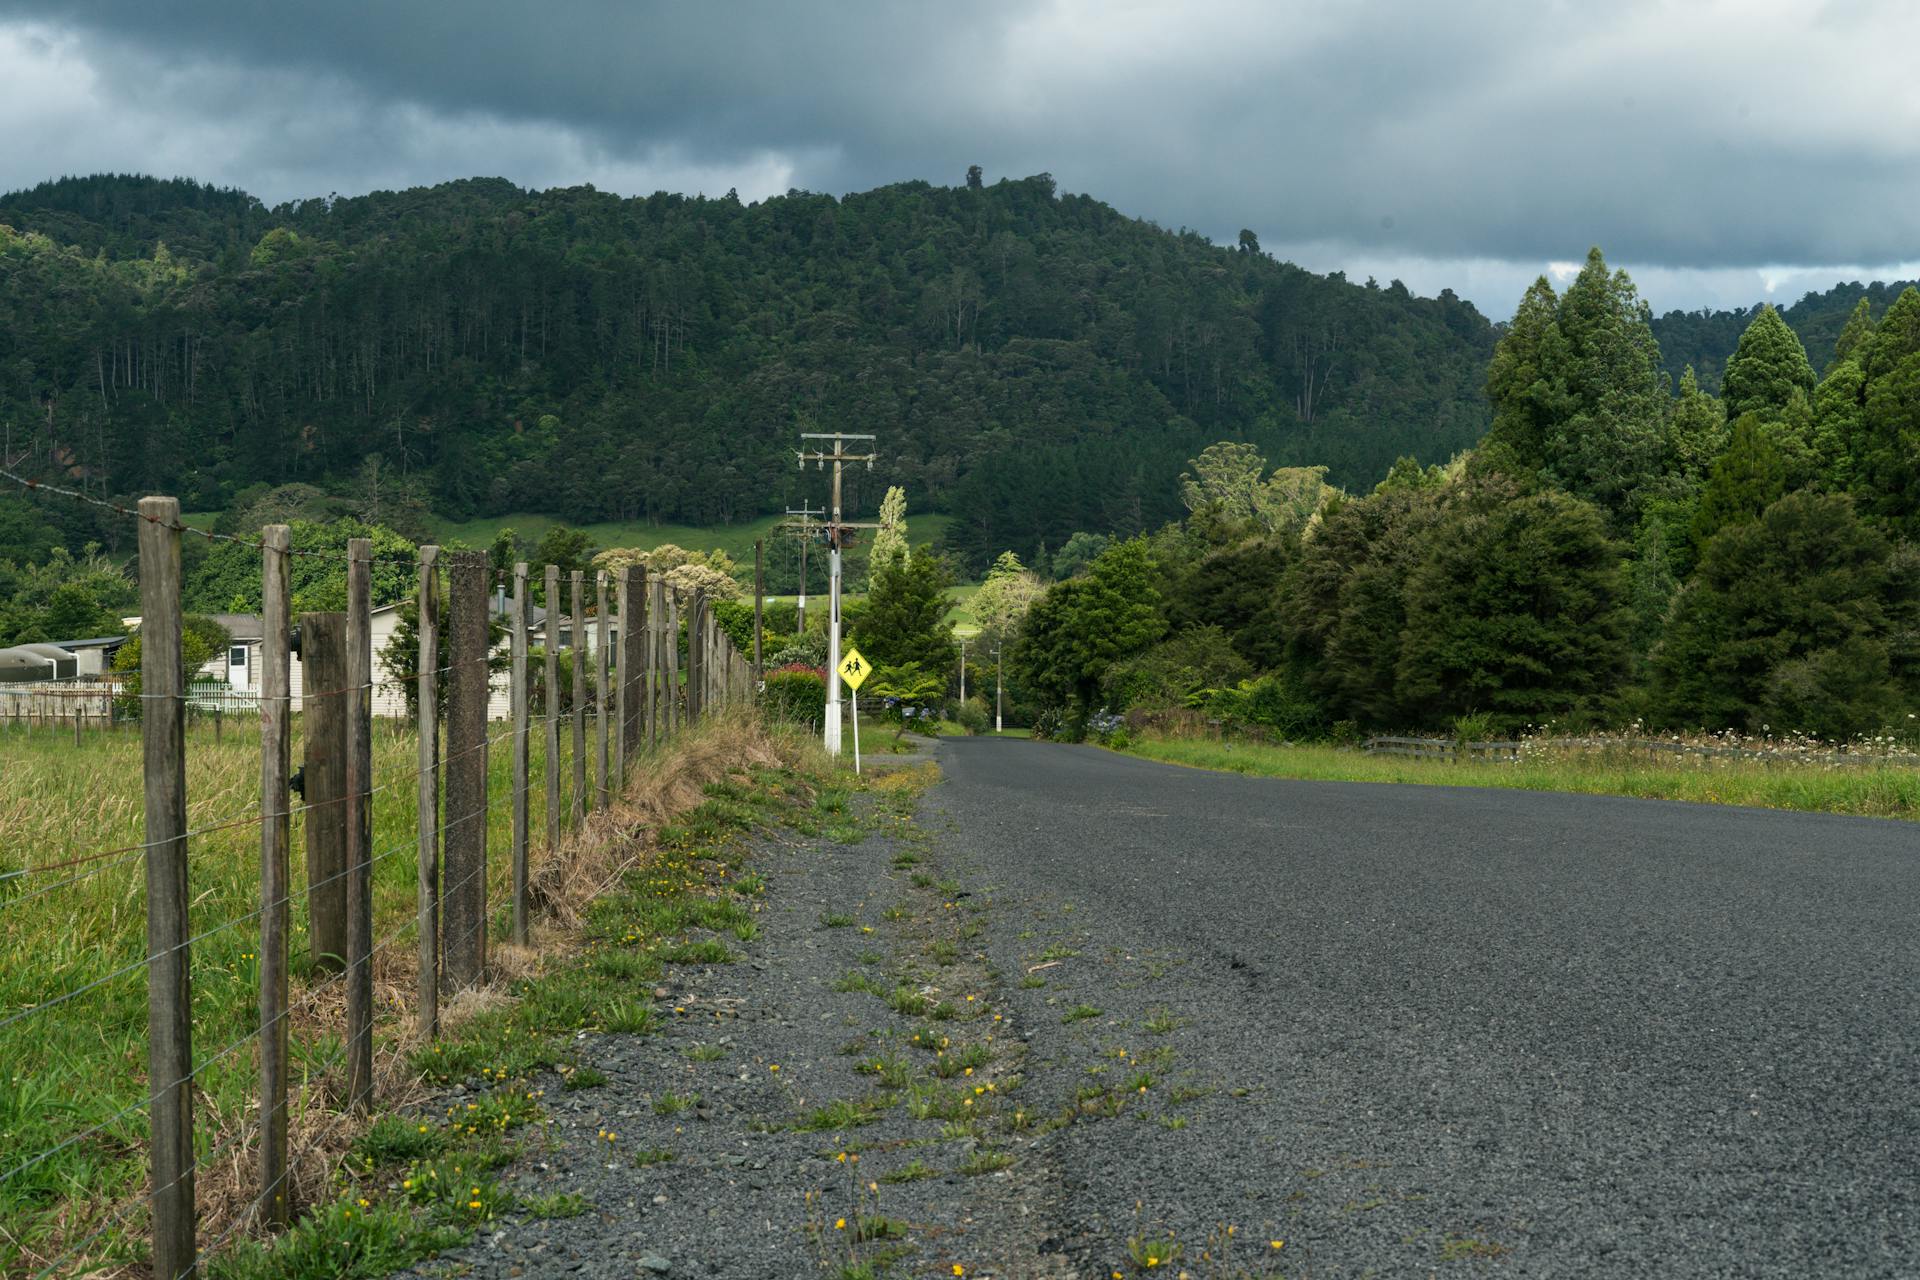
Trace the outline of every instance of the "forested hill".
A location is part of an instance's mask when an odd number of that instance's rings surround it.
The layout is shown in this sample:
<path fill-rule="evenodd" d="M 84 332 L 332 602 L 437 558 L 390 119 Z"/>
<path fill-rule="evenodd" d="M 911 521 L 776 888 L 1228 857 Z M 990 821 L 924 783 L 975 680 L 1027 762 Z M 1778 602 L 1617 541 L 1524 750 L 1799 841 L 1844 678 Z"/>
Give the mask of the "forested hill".
<path fill-rule="evenodd" d="M 1744 310 L 1670 311 L 1654 320 L 1652 327 L 1662 352 L 1662 363 L 1677 387 L 1685 367 L 1692 366 L 1703 390 L 1718 395 L 1725 366 L 1740 338 L 1765 304 L 1757 304 Z M 1859 301 L 1866 298 L 1875 319 L 1913 282 L 1841 283 L 1823 293 L 1810 292 L 1779 312 L 1800 339 L 1816 371 L 1824 368 L 1833 357 L 1839 334 Z"/>
<path fill-rule="evenodd" d="M 1182 514 L 1172 476 L 1208 442 L 1250 440 L 1277 463 L 1329 465 L 1335 483 L 1369 487 L 1401 453 L 1436 462 L 1476 442 L 1489 421 L 1483 384 L 1495 330 L 1468 302 L 1315 275 L 1264 255 L 1248 234 L 1235 249 L 1137 220 L 1039 177 L 947 188 L 912 182 L 839 198 L 796 191 L 749 207 L 735 197 L 622 199 L 586 188 L 531 192 L 494 179 L 267 208 L 248 195 L 189 182 L 129 177 L 69 178 L 0 199 L 1 416 L 16 464 L 81 478 L 100 493 L 177 492 L 189 510 L 218 509 L 257 483 L 353 484 L 376 454 L 384 483 L 417 484 L 432 507 L 452 518 L 528 509 L 576 522 L 633 517 L 712 524 L 781 508 L 803 494 L 791 451 L 801 425 L 878 433 L 884 465 L 855 477 L 855 499 L 870 507 L 883 483 L 906 483 L 915 507 L 956 512 L 955 542 L 972 557 L 1060 542 L 1075 528 L 1133 531 Z"/>

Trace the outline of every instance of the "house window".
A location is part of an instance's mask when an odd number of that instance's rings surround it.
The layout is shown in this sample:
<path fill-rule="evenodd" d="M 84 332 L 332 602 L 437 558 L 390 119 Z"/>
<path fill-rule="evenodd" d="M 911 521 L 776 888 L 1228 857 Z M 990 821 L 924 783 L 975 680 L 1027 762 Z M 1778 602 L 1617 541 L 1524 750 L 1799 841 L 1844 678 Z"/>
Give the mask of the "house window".
<path fill-rule="evenodd" d="M 229 661 L 230 669 L 244 669 L 247 665 L 247 657 L 248 651 L 245 646 L 233 646 L 230 648 Z"/>

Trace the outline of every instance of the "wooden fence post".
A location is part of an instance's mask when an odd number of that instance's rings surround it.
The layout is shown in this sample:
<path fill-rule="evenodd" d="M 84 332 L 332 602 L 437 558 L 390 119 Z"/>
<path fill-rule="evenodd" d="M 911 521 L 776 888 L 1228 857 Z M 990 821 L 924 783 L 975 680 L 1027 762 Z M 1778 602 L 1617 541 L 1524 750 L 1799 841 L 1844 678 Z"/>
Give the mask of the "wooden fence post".
<path fill-rule="evenodd" d="M 630 722 L 635 704 L 630 687 L 634 665 L 631 660 L 631 596 L 627 568 L 616 570 L 615 587 L 617 598 L 619 636 L 614 654 L 616 715 L 614 746 L 614 762 L 615 786 L 625 793 L 628 744 L 632 741 Z M 606 607 L 603 593 L 602 608 Z"/>
<path fill-rule="evenodd" d="M 763 541 L 757 539 L 755 543 L 755 586 L 752 676 L 755 690 L 764 677 L 763 642 L 764 620 L 764 596 Z"/>
<path fill-rule="evenodd" d="M 291 540 L 287 525 L 268 525 L 262 532 L 263 639 L 260 652 L 261 802 L 263 818 L 261 829 L 260 1058 L 259 1078 L 261 1123 L 258 1214 L 269 1231 L 283 1229 L 290 1221 L 289 1191 L 286 1185 L 289 1136 L 287 1106 L 289 1038 L 288 1013 L 288 943 L 290 876 L 290 592 L 286 560 Z"/>
<path fill-rule="evenodd" d="M 344 966 L 347 949 L 347 818 L 345 803 L 347 789 L 346 646 L 346 614 L 337 612 L 301 614 L 305 747 L 303 767 L 307 865 L 309 934 L 312 962 L 317 971 L 335 971 Z"/>
<path fill-rule="evenodd" d="M 152 1255 L 156 1273 L 171 1280 L 196 1275 L 196 1235 L 192 1122 L 192 1066 L 185 755 L 179 503 L 172 497 L 141 498 L 138 536 L 142 614 L 142 693 L 149 1011 L 148 1081 L 150 1094 Z"/>
<path fill-rule="evenodd" d="M 582 823 L 588 806 L 586 799 L 587 761 L 584 710 L 588 691 L 585 663 L 586 643 L 584 601 L 584 571 L 572 570 L 570 576 L 571 617 L 570 644 L 572 696 L 572 776 L 571 823 L 576 830 Z"/>
<path fill-rule="evenodd" d="M 510 696 L 513 725 L 512 800 L 513 941 L 517 945 L 527 945 L 528 869 L 529 704 L 528 689 L 528 564 L 516 563 L 513 571 L 512 634 Z"/>
<path fill-rule="evenodd" d="M 679 623 L 678 600 L 671 589 L 664 593 L 666 604 L 662 625 L 662 663 L 661 667 L 664 696 L 664 737 L 677 733 L 680 726 L 679 660 L 678 649 Z"/>
<path fill-rule="evenodd" d="M 620 736 L 623 744 L 630 744 L 626 751 L 636 755 L 645 741 L 644 733 L 649 721 L 646 704 L 648 688 L 646 651 L 647 621 L 645 571 L 637 565 L 619 569 L 618 587 L 621 627 L 618 651 L 622 667 Z M 619 785 L 624 788 L 626 778 L 624 761 L 631 757 L 623 751 Z"/>
<path fill-rule="evenodd" d="M 418 1025 L 422 1038 L 429 1041 L 437 1035 L 439 951 L 439 705 L 439 624 L 438 546 L 428 545 L 419 548 L 417 704 L 418 740 L 417 778 L 418 842 Z"/>
<path fill-rule="evenodd" d="M 595 585 L 596 617 L 596 671 L 597 807 L 603 813 L 610 805 L 608 700 L 609 696 L 610 627 L 607 572 L 601 570 L 596 572 Z"/>
<path fill-rule="evenodd" d="M 645 726 L 646 740 L 650 747 L 657 747 L 662 737 L 660 694 L 662 664 L 658 635 L 664 612 L 661 595 L 661 582 L 657 576 L 649 574 L 643 583 L 646 592 L 645 617 L 645 689 Z"/>
<path fill-rule="evenodd" d="M 705 683 L 708 660 L 705 627 L 706 599 L 703 591 L 695 590 L 691 596 L 687 613 L 688 658 L 687 665 L 687 716 L 690 725 L 706 713 L 706 692 Z"/>
<path fill-rule="evenodd" d="M 347 1032 L 348 1100 L 350 1108 L 363 1114 L 369 1109 L 373 1093 L 371 855 L 372 826 L 371 745 L 371 712 L 372 684 L 370 579 L 372 540 L 356 537 L 347 543 L 347 682 L 350 692 L 346 700 L 348 751 L 347 941 L 349 968 L 346 996 Z"/>
<path fill-rule="evenodd" d="M 544 616 L 545 682 L 544 710 L 546 714 L 545 763 L 547 836 L 549 850 L 558 848 L 560 841 L 561 804 L 559 761 L 559 720 L 562 704 L 560 693 L 558 650 L 559 627 L 562 617 L 558 567 L 550 564 L 543 570 L 546 607 Z"/>
<path fill-rule="evenodd" d="M 485 552 L 456 552 L 451 555 L 448 631 L 450 673 L 446 752 L 446 821 L 444 831 L 444 967 L 449 983 L 462 988 L 476 986 L 483 978 L 486 958 L 487 840 L 487 757 L 489 569 Z"/>

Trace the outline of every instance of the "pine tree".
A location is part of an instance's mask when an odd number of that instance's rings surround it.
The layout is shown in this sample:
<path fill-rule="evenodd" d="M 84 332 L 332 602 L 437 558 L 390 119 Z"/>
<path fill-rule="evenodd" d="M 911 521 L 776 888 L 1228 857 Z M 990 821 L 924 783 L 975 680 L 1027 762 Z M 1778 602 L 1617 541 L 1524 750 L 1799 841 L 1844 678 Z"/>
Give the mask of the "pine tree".
<path fill-rule="evenodd" d="M 1722 395 L 1730 419 L 1752 411 L 1768 418 L 1784 412 L 1795 388 L 1810 397 L 1815 387 L 1814 375 L 1802 343 L 1777 310 L 1769 304 L 1763 307 L 1741 336 L 1734 354 L 1729 358 L 1723 378 Z"/>
<path fill-rule="evenodd" d="M 1679 391 L 1668 425 L 1665 470 L 1670 475 L 1680 476 L 1693 486 L 1703 480 L 1712 464 L 1727 448 L 1729 437 L 1727 411 L 1723 402 L 1701 390 L 1693 369 L 1689 364 L 1682 375 Z"/>
<path fill-rule="evenodd" d="M 1542 275 L 1527 289 L 1506 332 L 1497 345 L 1488 371 L 1487 388 L 1494 412 L 1493 422 L 1481 446 L 1481 452 L 1499 455 L 1493 469 L 1532 473 L 1545 466 L 1545 444 L 1551 423 L 1566 412 L 1566 392 L 1561 380 L 1562 345 L 1558 327 L 1559 301 L 1549 281 Z"/>
<path fill-rule="evenodd" d="M 1625 518 L 1643 486 L 1659 472 L 1669 401 L 1649 312 L 1625 271 L 1610 272 L 1596 247 L 1562 300 L 1558 327 L 1565 346 L 1564 376 L 1571 412 L 1546 424 L 1544 476 L 1573 495 L 1595 502 L 1612 515 L 1617 526 Z"/>
<path fill-rule="evenodd" d="M 1759 417 L 1748 413 L 1734 423 L 1729 448 L 1714 464 L 1694 513 L 1690 534 L 1695 548 L 1703 548 L 1716 533 L 1730 525 L 1754 520 L 1787 491 L 1788 466 L 1778 449 L 1765 437 Z"/>
<path fill-rule="evenodd" d="M 1854 356 L 1857 351 L 1872 335 L 1875 327 L 1870 302 L 1866 297 L 1860 297 L 1838 337 L 1834 356 L 1829 368 Z"/>

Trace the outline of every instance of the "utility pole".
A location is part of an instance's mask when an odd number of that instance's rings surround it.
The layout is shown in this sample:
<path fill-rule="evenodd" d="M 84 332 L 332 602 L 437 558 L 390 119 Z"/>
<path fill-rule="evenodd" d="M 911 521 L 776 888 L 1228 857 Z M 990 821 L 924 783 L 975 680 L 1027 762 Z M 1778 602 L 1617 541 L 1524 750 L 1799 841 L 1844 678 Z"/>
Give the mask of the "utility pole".
<path fill-rule="evenodd" d="M 960 637 L 960 646 L 959 689 L 959 700 L 963 705 L 966 700 L 966 637 Z"/>
<path fill-rule="evenodd" d="M 1002 690 L 1003 686 L 1001 671 L 1001 645 L 996 642 L 995 649 L 996 693 L 995 710 L 995 733 L 1003 732 L 1002 712 L 1003 702 Z"/>
<path fill-rule="evenodd" d="M 842 551 L 854 529 L 878 527 L 873 523 L 849 523 L 842 520 L 842 465 L 849 461 L 864 462 L 870 471 L 877 454 L 870 445 L 866 454 L 850 454 L 845 451 L 847 441 L 875 441 L 874 434 L 835 433 L 802 433 L 801 439 L 829 442 L 809 450 L 803 445 L 797 454 L 801 470 L 810 459 L 819 470 L 832 461 L 831 516 L 825 527 L 830 551 L 829 591 L 829 646 L 824 746 L 830 755 L 838 757 L 841 745 L 841 679 L 839 674 L 841 626 Z"/>
<path fill-rule="evenodd" d="M 789 519 L 785 527 L 798 538 L 800 549 L 800 569 L 797 605 L 796 637 L 804 637 L 805 629 L 806 599 L 808 582 L 807 569 L 807 558 L 808 548 L 813 536 L 814 518 L 826 512 L 810 508 L 803 500 L 803 506 L 798 512 L 789 507 L 786 513 Z M 798 524 L 794 523 L 793 517 L 798 517 Z M 801 464 L 804 470 L 804 457 Z"/>

